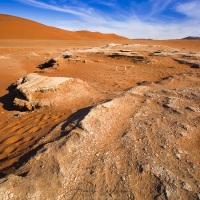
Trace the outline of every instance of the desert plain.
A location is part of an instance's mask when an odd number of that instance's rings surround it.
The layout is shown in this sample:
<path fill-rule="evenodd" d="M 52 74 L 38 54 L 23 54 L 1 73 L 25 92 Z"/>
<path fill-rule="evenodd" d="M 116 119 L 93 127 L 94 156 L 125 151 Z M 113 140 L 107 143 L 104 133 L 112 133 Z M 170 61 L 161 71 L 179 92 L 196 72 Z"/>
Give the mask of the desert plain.
<path fill-rule="evenodd" d="M 136 40 L 124 38 L 113 34 L 106 35 L 98 33 L 92 33 L 85 31 L 65 34 L 65 31 L 58 30 L 17 18 L 9 18 L 10 23 L 19 20 L 23 27 L 28 27 L 29 32 L 21 33 L 12 25 L 0 33 L 0 165 L 0 199 L 169 199 L 200 199 L 200 156 L 199 152 L 200 128 L 200 40 Z M 37 25 L 43 28 L 39 35 Z M 51 31 L 56 33 L 46 37 Z M 13 26 L 13 30 L 7 29 Z M 4 18 L 9 16 L 0 16 Z"/>

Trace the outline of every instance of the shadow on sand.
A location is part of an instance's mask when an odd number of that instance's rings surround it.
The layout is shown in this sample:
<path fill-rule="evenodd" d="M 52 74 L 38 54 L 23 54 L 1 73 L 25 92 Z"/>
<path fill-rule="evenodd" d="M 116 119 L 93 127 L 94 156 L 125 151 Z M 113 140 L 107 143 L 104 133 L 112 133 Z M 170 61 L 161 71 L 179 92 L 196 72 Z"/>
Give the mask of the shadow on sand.
<path fill-rule="evenodd" d="M 88 114 L 92 107 L 91 106 L 79 110 L 74 113 L 68 117 L 66 121 L 62 124 L 59 137 L 53 139 L 53 140 L 46 142 L 43 143 L 37 146 L 36 143 L 41 139 L 39 139 L 32 144 L 29 148 L 31 150 L 20 157 L 19 160 L 10 166 L 1 170 L 0 173 L 0 178 L 2 178 L 8 175 L 9 174 L 15 174 L 16 170 L 27 163 L 30 159 L 36 155 L 38 151 L 42 149 L 44 146 L 45 145 L 59 140 L 64 137 L 68 137 L 66 139 L 67 141 L 70 137 L 69 133 L 75 128 L 79 125 L 79 124 L 85 117 Z M 51 128 L 51 129 L 47 134 L 46 136 L 52 132 L 58 125 L 58 124 Z M 17 174 L 20 176 L 25 177 L 28 173 L 28 171 L 26 171 L 21 174 Z M 68 129 L 68 126 L 72 128 Z M 74 124 L 73 125 L 73 126 L 70 125 Z M 35 148 L 32 147 L 35 146 Z"/>
<path fill-rule="evenodd" d="M 15 97 L 15 93 L 14 91 L 15 87 L 13 85 L 9 86 L 6 90 L 8 91 L 8 94 L 4 94 L 6 95 L 0 97 L 0 101 L 3 105 L 3 108 L 6 110 L 11 111 L 15 110 L 15 105 L 14 107 L 13 102 Z"/>

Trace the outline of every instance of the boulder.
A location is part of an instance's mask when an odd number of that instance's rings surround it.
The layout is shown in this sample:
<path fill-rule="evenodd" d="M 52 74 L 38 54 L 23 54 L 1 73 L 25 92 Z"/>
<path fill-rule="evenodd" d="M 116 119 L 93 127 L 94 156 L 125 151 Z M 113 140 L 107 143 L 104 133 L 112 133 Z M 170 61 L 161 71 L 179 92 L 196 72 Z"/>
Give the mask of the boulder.
<path fill-rule="evenodd" d="M 95 90 L 85 82 L 79 79 L 70 78 L 62 77 L 52 77 L 42 76 L 35 73 L 31 73 L 24 77 L 19 79 L 14 85 L 15 87 L 15 92 L 16 96 L 14 99 L 14 105 L 20 110 L 25 110 L 30 111 L 38 108 L 45 107 L 66 106 L 70 108 L 74 105 L 84 101 L 93 101 L 97 95 Z"/>

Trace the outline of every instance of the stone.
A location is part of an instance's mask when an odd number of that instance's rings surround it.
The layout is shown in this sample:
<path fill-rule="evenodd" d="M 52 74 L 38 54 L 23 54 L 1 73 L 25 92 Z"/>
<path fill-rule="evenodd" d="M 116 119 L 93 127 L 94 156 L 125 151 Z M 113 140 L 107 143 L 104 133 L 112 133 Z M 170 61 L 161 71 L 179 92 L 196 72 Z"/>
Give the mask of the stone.
<path fill-rule="evenodd" d="M 79 79 L 76 79 L 64 77 L 52 77 L 42 76 L 35 73 L 31 73 L 24 77 L 19 79 L 15 84 L 15 92 L 16 96 L 14 100 L 14 105 L 20 110 L 25 110 L 29 111 L 37 109 L 43 107 L 51 107 L 67 105 L 68 106 L 72 105 L 75 103 L 89 99 L 93 101 L 97 97 L 97 93 L 93 88 L 83 81 Z"/>

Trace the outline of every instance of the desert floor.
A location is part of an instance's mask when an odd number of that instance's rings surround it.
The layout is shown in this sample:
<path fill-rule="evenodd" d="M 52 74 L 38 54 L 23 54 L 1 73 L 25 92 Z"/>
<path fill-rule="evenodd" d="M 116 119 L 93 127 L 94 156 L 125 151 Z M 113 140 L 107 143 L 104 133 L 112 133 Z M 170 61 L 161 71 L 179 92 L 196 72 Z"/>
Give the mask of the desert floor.
<path fill-rule="evenodd" d="M 42 40 L 0 40 L 0 122 L 0 156 L 1 164 L 0 169 L 3 174 L 8 174 L 15 171 L 15 166 L 11 166 L 18 161 L 20 157 L 24 155 L 31 150 L 34 145 L 53 127 L 68 117 L 77 110 L 87 105 L 78 105 L 71 108 L 67 108 L 63 105 L 60 109 L 42 109 L 32 112 L 19 114 L 13 106 L 13 93 L 9 94 L 8 87 L 18 79 L 32 72 L 36 72 L 48 76 L 60 76 L 78 78 L 86 82 L 97 90 L 103 96 L 95 103 L 98 103 L 104 100 L 115 97 L 121 92 L 142 82 L 146 81 L 150 82 L 155 81 L 159 81 L 163 78 L 178 74 L 185 72 L 198 72 L 199 69 L 192 68 L 185 64 L 181 64 L 172 59 L 170 56 L 152 57 L 150 63 L 134 63 L 126 57 L 118 59 L 99 54 L 87 54 L 83 55 L 86 62 L 68 62 L 64 60 L 60 61 L 59 67 L 42 70 L 38 68 L 38 65 L 43 64 L 45 61 L 56 57 L 66 50 L 83 49 L 102 46 L 110 43 L 131 44 L 136 44 L 149 45 L 144 47 L 139 46 L 136 50 L 140 55 L 148 56 L 150 52 L 161 50 L 177 50 L 185 52 L 200 52 L 200 41 L 175 40 L 167 41 L 141 40 L 122 40 L 118 41 L 92 40 L 69 40 L 65 41 L 61 40 L 54 41 Z"/>

